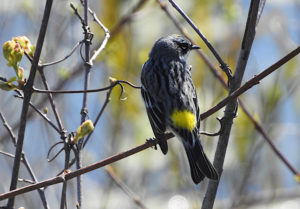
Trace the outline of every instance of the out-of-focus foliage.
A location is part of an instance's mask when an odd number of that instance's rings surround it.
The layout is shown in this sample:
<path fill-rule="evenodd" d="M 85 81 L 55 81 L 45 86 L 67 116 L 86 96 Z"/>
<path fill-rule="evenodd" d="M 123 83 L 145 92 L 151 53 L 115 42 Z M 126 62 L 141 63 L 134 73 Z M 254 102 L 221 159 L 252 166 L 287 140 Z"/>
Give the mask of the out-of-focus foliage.
<path fill-rule="evenodd" d="M 101 0 L 103 1 L 89 1 L 91 8 L 102 22 L 113 34 L 104 50 L 94 63 L 91 73 L 90 88 L 98 88 L 110 85 L 109 77 L 128 81 L 140 86 L 140 71 L 154 42 L 160 37 L 179 32 L 155 0 L 149 0 L 120 27 L 120 20 L 126 16 L 139 1 Z M 216 203 L 216 208 L 231 208 L 233 199 L 236 203 L 255 194 L 263 200 L 265 192 L 271 195 L 289 189 L 299 189 L 293 175 L 277 158 L 240 108 L 234 122 Z M 177 196 L 183 197 L 191 208 L 200 208 L 207 183 L 206 180 L 196 187 L 191 180 L 187 160 L 180 143 L 175 138 L 168 141 L 170 150 L 165 157 L 159 150 L 149 149 L 113 164 L 114 169 L 119 178 L 139 197 L 148 208 L 167 208 Z M 250 112 L 261 124 L 281 151 L 296 168 L 299 163 L 299 116 L 300 112 L 299 69 L 299 58 L 297 57 L 244 94 L 241 98 Z M 121 90 L 118 85 L 113 89 L 110 101 L 83 153 L 83 165 L 90 164 L 143 143 L 153 135 L 139 90 L 124 84 L 125 92 L 120 96 Z M 234 72 L 239 52 L 250 1 L 221 0 L 189 1 L 177 0 L 177 2 L 196 24 Z M 267 1 L 257 29 L 257 34 L 250 55 L 244 81 L 251 78 L 299 45 L 300 29 L 298 25 L 300 4 L 295 1 L 277 1 Z M 54 2 L 41 59 L 45 63 L 64 57 L 83 36 L 81 24 L 69 6 L 69 1 L 63 0 Z M 51 146 L 60 140 L 59 135 L 35 113 L 31 111 L 28 121 L 24 150 L 39 180 L 55 177 L 63 167 L 64 157 L 60 156 L 49 164 L 46 159 L 46 153 Z M 35 45 L 41 21 L 45 1 L 32 0 L 20 1 L 2 0 L 0 10 L 0 44 L 24 34 Z M 134 203 L 113 183 L 104 170 L 104 168 L 87 174 L 83 178 L 84 208 L 135 208 Z M 201 112 L 205 111 L 227 96 L 227 91 L 214 76 L 198 54 L 192 51 L 188 60 L 192 67 L 193 80 L 197 89 Z M 77 69 L 83 61 L 78 50 L 69 59 L 57 65 L 46 67 L 44 71 L 51 89 L 83 89 L 84 69 Z M 82 98 L 82 94 L 55 95 L 54 99 L 64 126 L 68 132 L 75 131 L 80 126 Z M 20 119 L 21 101 L 13 97 L 13 93 L 0 90 L 0 110 L 5 116 L 10 126 L 17 127 Z M 219 64 L 197 35 L 167 1 L 163 1 L 170 11 L 188 32 L 214 66 L 218 68 Z M 88 94 L 88 115 L 90 120 L 94 121 L 106 98 L 106 92 Z M 12 164 L 12 159 L 0 155 L 1 178 L 0 193 L 8 191 Z M 36 191 L 16 198 L 16 207 L 40 208 L 41 204 Z M 45 95 L 34 94 L 31 101 L 41 110 L 48 106 L 47 116 L 55 123 L 55 118 Z M 0 125 L 0 149 L 14 154 L 14 148 L 5 128 Z M 211 132 L 219 128 L 219 123 L 213 118 L 223 116 L 223 109 L 202 122 L 201 130 Z M 213 159 L 218 137 L 203 137 L 202 143 L 209 158 Z M 56 208 L 59 202 L 60 186 L 47 187 L 46 193 L 52 208 Z M 100 44 L 104 37 L 104 33 L 89 15 L 91 29 L 94 35 L 92 48 Z M 0 76 L 8 79 L 16 75 L 6 64 L 3 54 L 0 55 Z M 68 204 L 71 209 L 76 199 L 75 181 L 71 181 L 68 187 Z M 24 70 L 23 79 L 28 77 L 30 62 L 23 58 L 20 64 Z M 42 88 L 40 76 L 36 76 L 35 87 Z M 27 171 L 22 167 L 20 177 L 29 178 Z M 257 201 L 248 201 L 244 209 Z M 220 74 L 226 79 L 225 75 L 220 69 Z M 17 186 L 25 186 L 24 181 Z M 73 3 L 80 7 L 79 1 Z M 79 8 L 81 15 L 83 10 Z M 265 202 L 271 201 L 266 198 Z"/>

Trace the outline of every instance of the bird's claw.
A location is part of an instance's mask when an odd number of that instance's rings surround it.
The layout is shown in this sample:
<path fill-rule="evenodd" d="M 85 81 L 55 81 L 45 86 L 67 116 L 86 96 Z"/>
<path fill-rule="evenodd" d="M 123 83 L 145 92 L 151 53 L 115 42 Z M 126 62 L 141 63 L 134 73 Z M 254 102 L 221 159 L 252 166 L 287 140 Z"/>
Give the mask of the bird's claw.
<path fill-rule="evenodd" d="M 150 143 L 154 145 L 151 146 L 156 150 L 157 150 L 157 139 L 153 138 L 148 138 L 150 139 L 146 139 L 146 143 Z"/>

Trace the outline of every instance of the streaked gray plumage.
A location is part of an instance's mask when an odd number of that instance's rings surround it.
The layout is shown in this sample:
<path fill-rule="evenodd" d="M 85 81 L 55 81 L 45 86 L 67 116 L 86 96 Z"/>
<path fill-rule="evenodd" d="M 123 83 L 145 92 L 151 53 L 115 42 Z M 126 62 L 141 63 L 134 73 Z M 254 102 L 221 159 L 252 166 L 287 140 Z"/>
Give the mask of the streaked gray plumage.
<path fill-rule="evenodd" d="M 186 64 L 186 59 L 191 49 L 198 49 L 199 47 L 192 45 L 190 41 L 178 35 L 171 35 L 160 39 L 156 41 L 149 55 L 149 59 L 147 60 L 142 69 L 141 78 L 142 86 L 141 91 L 145 104 L 150 123 L 155 136 L 159 141 L 159 146 L 165 155 L 168 151 L 168 146 L 164 134 L 166 129 L 170 129 L 183 143 L 190 165 L 192 179 L 197 185 L 205 176 L 211 179 L 218 180 L 218 174 L 217 172 L 206 156 L 201 145 L 199 136 L 200 122 L 200 112 L 198 104 L 197 95 L 191 78 L 190 69 Z M 181 127 L 177 127 L 171 117 L 175 110 L 186 110 L 195 116 L 195 126 L 192 131 L 186 129 Z"/>

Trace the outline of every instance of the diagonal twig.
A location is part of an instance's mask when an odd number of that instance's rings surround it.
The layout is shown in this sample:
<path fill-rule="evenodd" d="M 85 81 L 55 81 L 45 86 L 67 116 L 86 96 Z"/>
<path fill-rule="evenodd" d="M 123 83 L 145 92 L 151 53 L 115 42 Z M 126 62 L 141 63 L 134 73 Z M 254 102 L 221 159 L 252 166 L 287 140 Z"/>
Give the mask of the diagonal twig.
<path fill-rule="evenodd" d="M 65 57 L 58 60 L 46 63 L 44 63 L 40 64 L 40 67 L 44 67 L 42 68 L 49 66 L 57 64 L 64 61 L 70 57 L 75 51 L 78 47 L 79 46 L 82 44 L 82 41 L 78 42 L 77 42 L 72 49 L 70 53 L 65 56 Z"/>
<path fill-rule="evenodd" d="M 30 102 L 29 104 L 31 108 L 32 107 L 45 121 L 59 133 L 60 133 L 60 131 L 58 127 L 56 127 L 56 125 L 44 114 L 34 105 Z M 23 95 L 15 95 L 16 98 L 24 99 Z"/>
<path fill-rule="evenodd" d="M 34 173 L 28 161 L 24 152 L 22 152 L 21 160 L 25 166 L 30 176 L 34 183 L 38 182 L 37 178 Z M 11 127 L 10 127 L 2 113 L 0 111 L 0 117 L 4 126 L 7 130 L 13 142 L 14 146 L 16 146 L 16 137 Z M 43 189 L 38 189 L 38 192 L 40 196 L 44 208 L 47 209 L 49 208 L 48 205 L 45 194 Z M 12 154 L 6 152 L 0 151 L 0 153 L 12 158 L 14 158 L 16 157 Z"/>
<path fill-rule="evenodd" d="M 90 64 L 93 65 L 93 62 L 105 47 L 107 43 L 109 38 L 110 38 L 110 34 L 109 31 L 98 18 L 96 14 L 89 8 L 88 9 L 90 13 L 91 13 L 93 17 L 95 22 L 100 26 L 105 33 L 105 37 L 100 46 L 94 53 L 92 57 L 90 59 Z"/>
<path fill-rule="evenodd" d="M 232 72 L 228 65 L 225 63 L 214 48 L 206 38 L 200 31 L 193 22 L 183 11 L 173 0 L 169 0 L 169 1 L 171 4 L 183 17 L 190 25 L 194 30 L 201 38 L 213 54 L 220 64 L 220 68 L 225 72 L 229 80 L 232 78 Z"/>
<path fill-rule="evenodd" d="M 128 197 L 139 207 L 143 209 L 147 209 L 147 208 L 137 195 L 119 178 L 118 177 L 115 173 L 110 165 L 105 166 L 105 168 L 106 171 L 114 182 L 116 183 L 119 188 L 121 188 Z"/>
<path fill-rule="evenodd" d="M 267 76 L 273 72 L 278 69 L 283 65 L 296 56 L 300 53 L 300 47 L 298 47 L 292 51 L 281 59 L 257 75 L 256 75 L 239 88 L 230 94 L 226 98 L 222 100 L 216 105 L 200 115 L 202 120 L 206 118 L 222 108 L 231 101 L 232 101 L 242 94 L 255 85 L 259 84 L 260 81 Z"/>

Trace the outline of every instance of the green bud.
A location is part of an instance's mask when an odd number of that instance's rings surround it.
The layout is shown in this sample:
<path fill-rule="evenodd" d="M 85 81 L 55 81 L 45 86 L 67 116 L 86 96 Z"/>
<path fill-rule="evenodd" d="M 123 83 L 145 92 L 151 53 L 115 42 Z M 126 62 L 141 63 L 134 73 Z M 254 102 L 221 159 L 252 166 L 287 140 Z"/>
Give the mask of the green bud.
<path fill-rule="evenodd" d="M 43 110 L 44 114 L 47 114 L 48 112 L 48 108 L 46 106 Z"/>
<path fill-rule="evenodd" d="M 81 124 L 78 128 L 74 137 L 74 143 L 75 145 L 78 141 L 79 140 L 83 138 L 88 134 L 92 132 L 94 130 L 94 126 L 91 120 L 87 120 Z"/>

